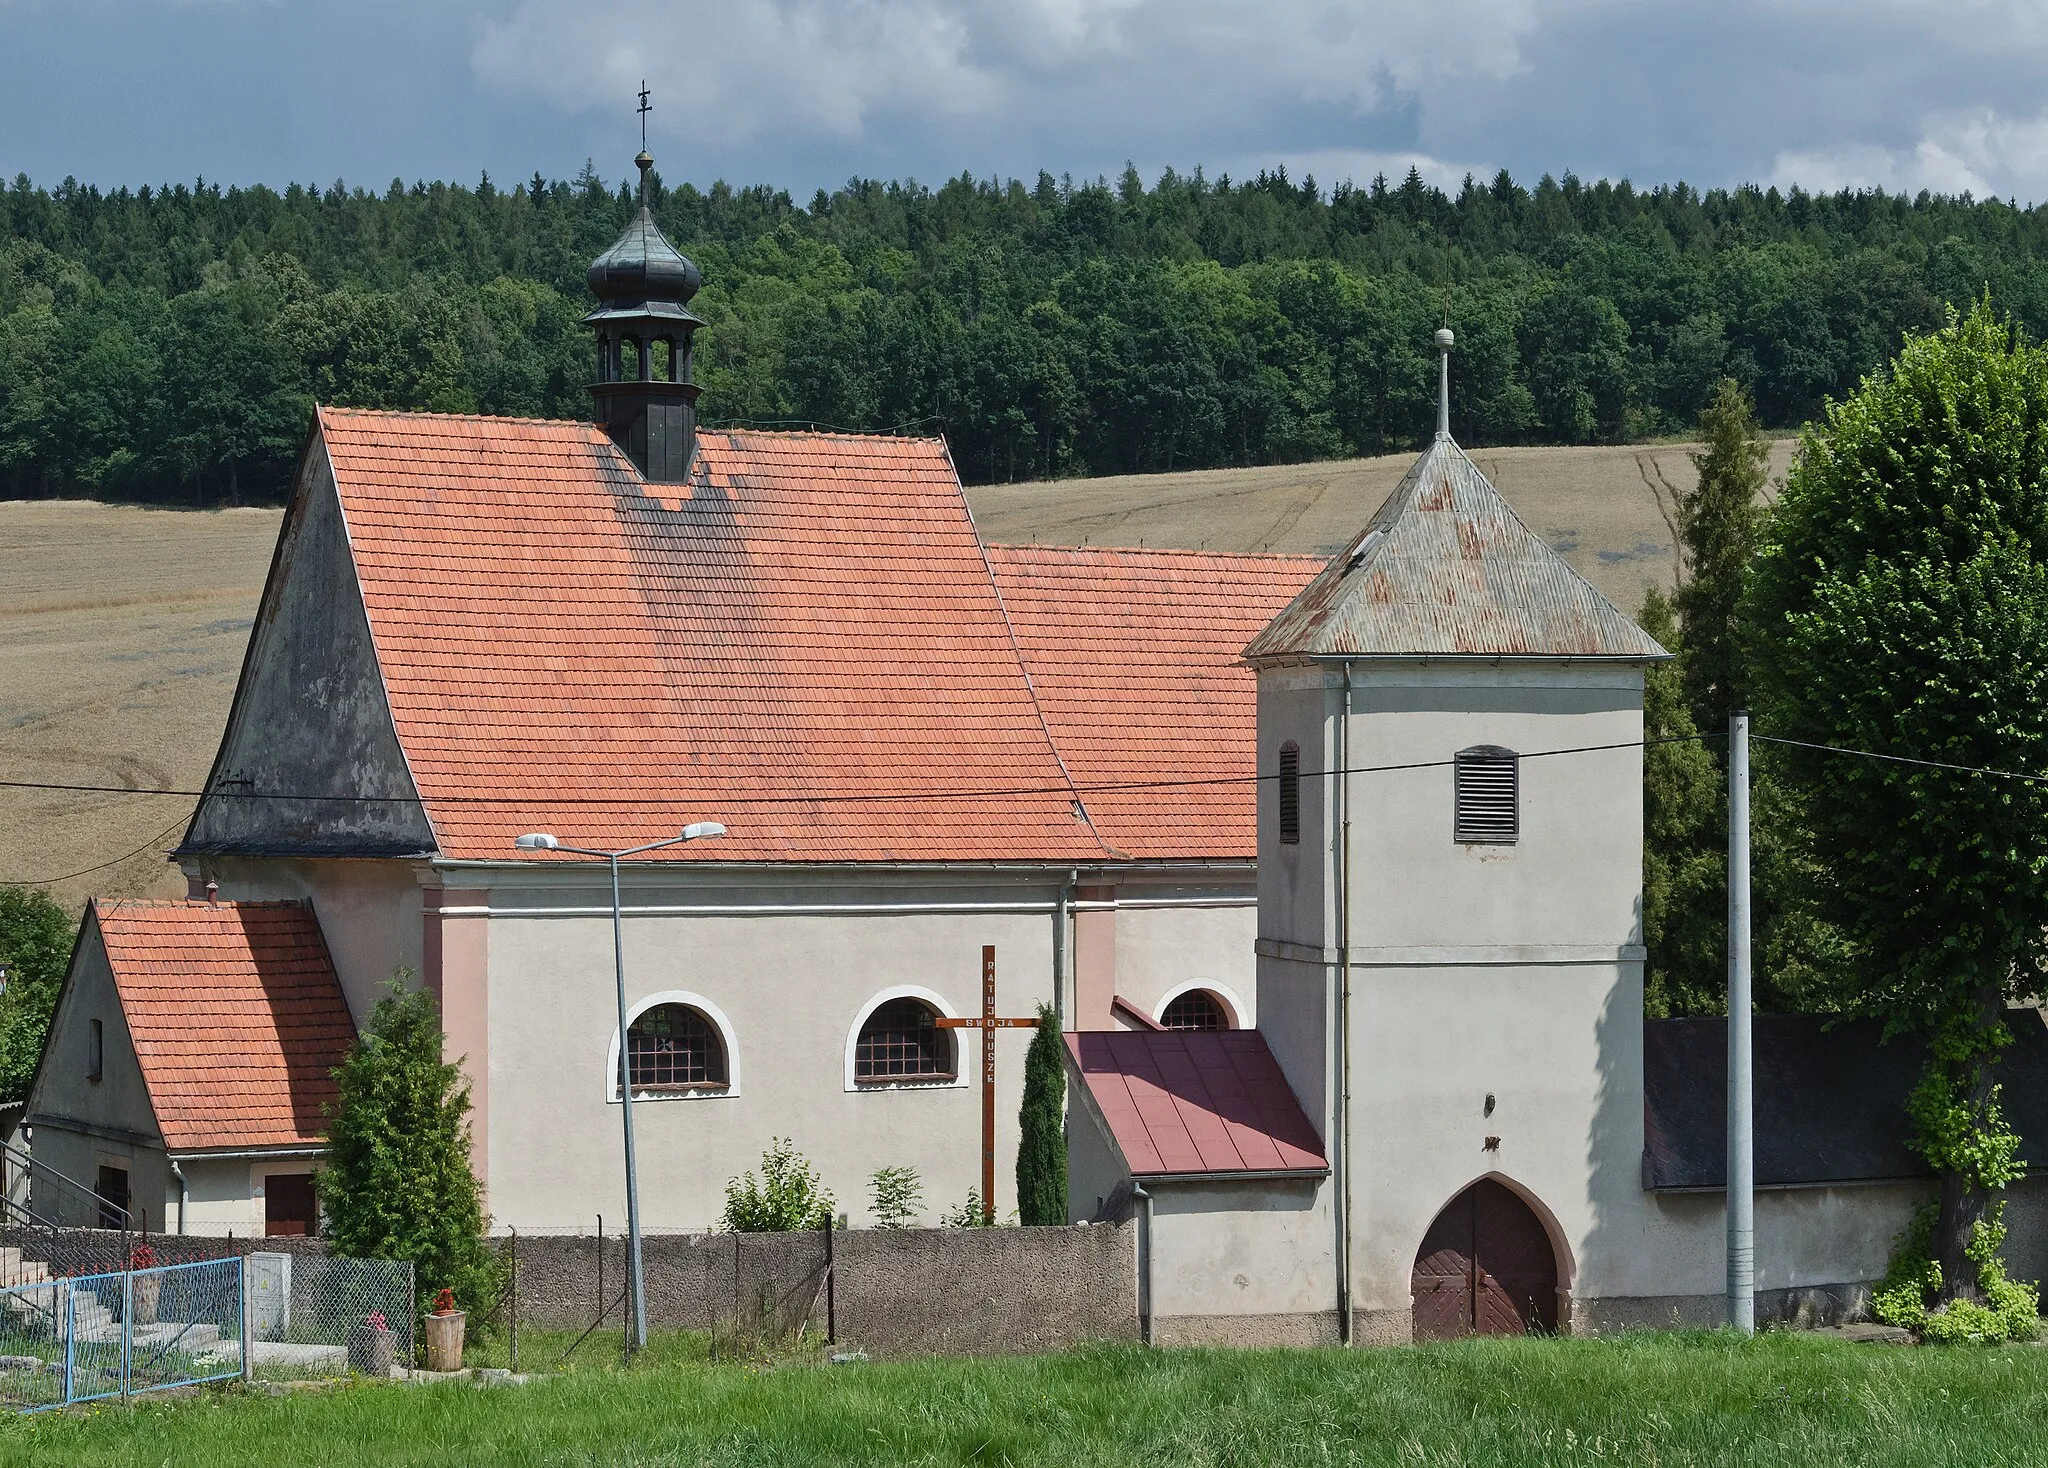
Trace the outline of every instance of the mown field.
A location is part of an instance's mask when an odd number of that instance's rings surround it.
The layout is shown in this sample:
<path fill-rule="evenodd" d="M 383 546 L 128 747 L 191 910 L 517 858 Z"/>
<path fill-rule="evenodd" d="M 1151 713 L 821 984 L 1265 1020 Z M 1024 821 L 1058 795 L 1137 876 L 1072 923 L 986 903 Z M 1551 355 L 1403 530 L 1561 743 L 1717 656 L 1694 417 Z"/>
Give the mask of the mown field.
<path fill-rule="evenodd" d="M 1244 1353 L 1099 1349 L 1032 1358 L 835 1365 L 666 1365 L 636 1370 L 590 1367 L 521 1387 L 371 1385 L 278 1399 L 214 1390 L 196 1398 L 0 1422 L 0 1465 L 94 1464 L 106 1468 L 181 1468 L 185 1465 L 602 1465 L 1014 1465 L 1402 1465 L 1712 1465 L 1716 1468 L 1943 1465 L 1982 1468 L 2041 1463 L 2048 1434 L 2048 1350 L 1878 1347 L 1776 1333 L 1745 1343 L 1728 1337 L 1631 1335 L 1608 1340 L 1485 1340 L 1385 1350 Z"/>
<path fill-rule="evenodd" d="M 0 502 L 0 778 L 187 789 L 204 781 L 225 717 L 280 518 L 272 509 L 189 512 L 72 502 Z M 1363 524 L 1413 460 L 1405 455 L 1324 463 L 980 487 L 969 491 L 976 518 L 990 540 L 1334 553 Z M 1650 585 L 1669 585 L 1675 568 L 1671 500 L 1693 475 L 1682 444 L 1637 447 L 1488 449 L 1474 455 L 1524 518 L 1611 599 L 1632 612 Z M 0 791 L 0 881 L 58 880 L 50 890 L 73 907 L 90 895 L 178 895 L 183 886 L 161 853 L 175 838 L 189 803 L 178 798 Z M 1773 472 L 1782 476 L 1792 445 L 1777 444 Z"/>

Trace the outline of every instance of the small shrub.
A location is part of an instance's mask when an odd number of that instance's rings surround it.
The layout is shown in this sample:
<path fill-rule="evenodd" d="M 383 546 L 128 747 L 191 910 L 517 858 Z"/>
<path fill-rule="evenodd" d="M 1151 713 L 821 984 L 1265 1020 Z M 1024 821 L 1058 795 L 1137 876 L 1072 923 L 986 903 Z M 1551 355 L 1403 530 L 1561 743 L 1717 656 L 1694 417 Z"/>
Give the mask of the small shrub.
<path fill-rule="evenodd" d="M 1038 1025 L 1026 1056 L 1017 1166 L 1019 1213 L 1027 1225 L 1056 1226 L 1067 1223 L 1068 1187 L 1065 1124 L 1065 1048 L 1058 1018 L 1049 1005 L 1039 1005 Z"/>
<path fill-rule="evenodd" d="M 942 1216 L 942 1226 L 949 1228 L 974 1228 L 990 1226 L 990 1221 L 978 1189 L 970 1188 L 964 1201 L 956 1209 Z"/>
<path fill-rule="evenodd" d="M 916 1169 L 907 1167 L 884 1167 L 873 1173 L 870 1180 L 871 1192 L 871 1209 L 877 1221 L 875 1226 L 882 1229 L 903 1229 L 913 1227 L 923 1208 L 921 1181 Z"/>
<path fill-rule="evenodd" d="M 789 1138 L 775 1138 L 763 1156 L 759 1182 L 752 1170 L 726 1184 L 722 1227 L 729 1232 L 774 1232 L 824 1228 L 831 1223 L 835 1205 L 833 1195 L 823 1187 L 812 1164 L 794 1149 Z"/>
<path fill-rule="evenodd" d="M 1872 1296 L 1873 1315 L 1884 1323 L 1908 1329 L 1925 1342 L 1944 1344 L 1971 1342 L 1991 1344 L 2032 1340 L 2039 1330 L 2039 1286 L 2008 1279 L 2001 1256 L 2006 1236 L 2002 1200 L 1974 1228 L 1966 1254 L 1976 1266 L 1983 1303 L 1957 1299 L 1938 1309 L 1929 1308 L 1942 1286 L 1942 1270 L 1932 1256 L 1938 1204 L 1931 1202 L 1921 1206 L 1898 1241 L 1885 1280 Z"/>

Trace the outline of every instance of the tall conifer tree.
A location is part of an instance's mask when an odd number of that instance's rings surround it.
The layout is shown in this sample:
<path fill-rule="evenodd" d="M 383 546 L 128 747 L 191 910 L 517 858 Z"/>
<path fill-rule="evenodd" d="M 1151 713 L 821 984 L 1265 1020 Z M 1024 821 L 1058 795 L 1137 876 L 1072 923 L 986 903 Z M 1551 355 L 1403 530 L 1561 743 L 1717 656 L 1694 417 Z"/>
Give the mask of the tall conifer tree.
<path fill-rule="evenodd" d="M 1064 1225 L 1067 1221 L 1068 1192 L 1064 1115 L 1065 1083 L 1063 1038 L 1057 1016 L 1049 1006 L 1040 1005 L 1038 1025 L 1026 1057 L 1017 1171 L 1019 1217 L 1025 1225 Z"/>

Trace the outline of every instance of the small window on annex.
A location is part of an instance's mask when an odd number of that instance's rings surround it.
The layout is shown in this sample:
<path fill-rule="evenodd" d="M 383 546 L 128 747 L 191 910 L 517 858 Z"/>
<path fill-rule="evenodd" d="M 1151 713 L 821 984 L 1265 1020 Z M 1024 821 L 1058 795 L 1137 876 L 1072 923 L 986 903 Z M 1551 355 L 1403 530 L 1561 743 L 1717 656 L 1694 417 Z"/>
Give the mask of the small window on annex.
<path fill-rule="evenodd" d="M 1460 751 L 1455 755 L 1454 840 L 1461 844 L 1515 844 L 1519 835 L 1518 755 L 1499 746 L 1477 746 Z"/>
<path fill-rule="evenodd" d="M 630 1068 L 634 1093 L 724 1088 L 729 1084 L 728 1060 L 718 1029 L 703 1014 L 685 1004 L 660 1004 L 641 1013 L 628 1028 Z"/>
<path fill-rule="evenodd" d="M 1160 1016 L 1161 1028 L 1170 1031 L 1220 1031 L 1232 1028 L 1228 1013 L 1220 1000 L 1208 990 L 1192 989 L 1174 997 L 1165 1007 Z"/>
<path fill-rule="evenodd" d="M 1283 844 L 1298 844 L 1300 840 L 1300 752 L 1297 743 L 1290 741 L 1283 744 L 1279 750 L 1278 801 L 1279 839 Z"/>
<path fill-rule="evenodd" d="M 864 1021 L 855 1044 L 855 1082 L 883 1082 L 902 1079 L 951 1080 L 956 1074 L 951 1033 L 938 1027 L 937 1016 L 930 1006 L 916 999 L 904 997 L 890 1000 L 878 1006 Z"/>

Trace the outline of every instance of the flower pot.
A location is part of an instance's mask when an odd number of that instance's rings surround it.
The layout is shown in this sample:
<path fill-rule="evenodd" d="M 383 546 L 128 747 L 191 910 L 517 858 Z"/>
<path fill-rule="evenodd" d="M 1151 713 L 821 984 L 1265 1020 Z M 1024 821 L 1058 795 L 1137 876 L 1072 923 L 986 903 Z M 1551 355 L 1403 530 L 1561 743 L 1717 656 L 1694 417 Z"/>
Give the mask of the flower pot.
<path fill-rule="evenodd" d="M 136 1325 L 153 1324 L 157 1319 L 162 1281 L 162 1275 L 151 1274 L 131 1274 L 129 1283 L 130 1291 L 130 1323 Z"/>
<path fill-rule="evenodd" d="M 375 1326 L 366 1321 L 351 1328 L 348 1343 L 348 1358 L 351 1369 L 365 1375 L 388 1378 L 395 1363 L 395 1347 L 394 1332 L 386 1328 Z"/>
<path fill-rule="evenodd" d="M 425 1337 L 428 1371 L 456 1371 L 461 1369 L 466 1315 L 461 1311 L 431 1314 L 425 1316 Z"/>

